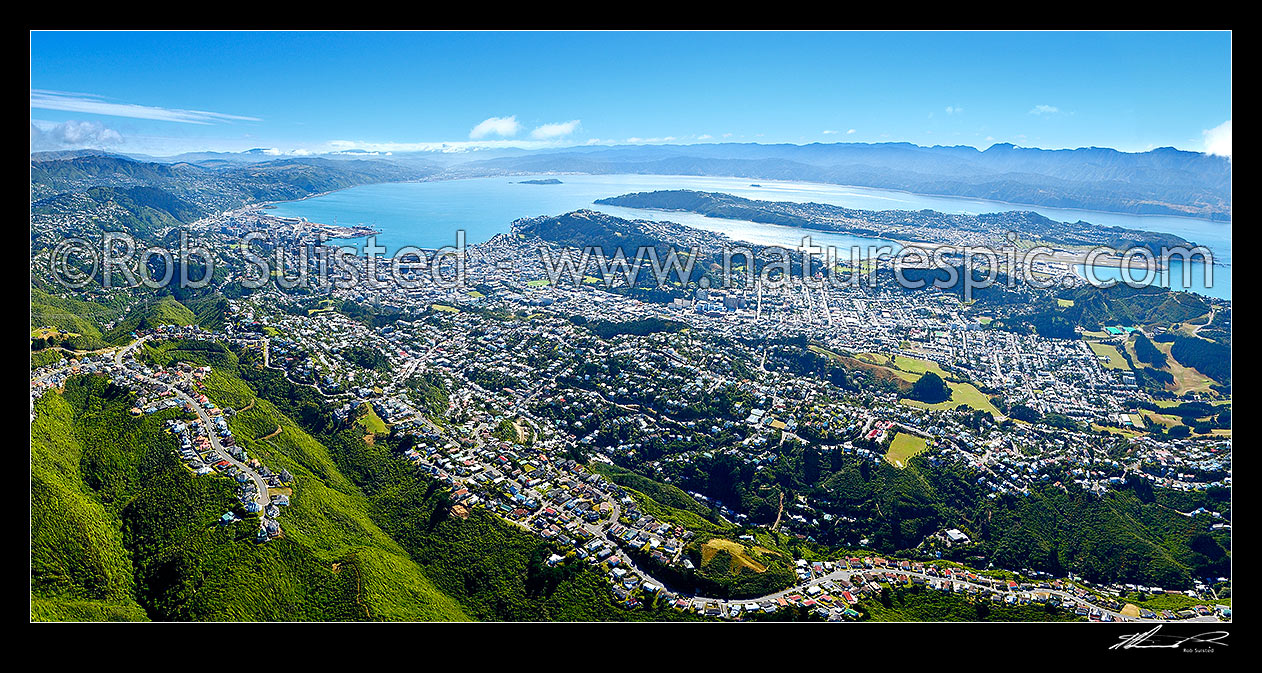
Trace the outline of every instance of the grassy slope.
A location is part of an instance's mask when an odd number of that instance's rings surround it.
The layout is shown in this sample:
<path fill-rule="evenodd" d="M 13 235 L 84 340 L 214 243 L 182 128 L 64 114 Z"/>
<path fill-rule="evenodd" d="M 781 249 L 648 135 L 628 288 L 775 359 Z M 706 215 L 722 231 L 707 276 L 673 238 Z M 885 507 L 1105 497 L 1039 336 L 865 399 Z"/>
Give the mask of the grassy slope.
<path fill-rule="evenodd" d="M 74 299 L 65 299 L 55 296 L 37 288 L 31 287 L 31 315 L 30 320 L 31 328 L 50 326 L 68 332 L 97 337 L 101 336 L 101 331 L 94 322 L 85 316 L 95 316 L 105 321 L 116 313 L 114 309 L 90 302 Z"/>
<path fill-rule="evenodd" d="M 408 620 L 463 619 L 465 615 L 456 602 L 436 589 L 406 552 L 374 523 L 369 513 L 370 505 L 362 492 L 341 473 L 327 448 L 264 399 L 255 399 L 249 385 L 217 370 L 208 381 L 208 394 L 217 405 L 244 408 L 252 398 L 255 406 L 235 416 L 229 423 L 239 443 L 274 469 L 286 468 L 296 477 L 290 505 L 279 519 L 287 537 L 307 545 L 331 564 L 350 554 L 358 560 L 364 598 L 374 615 Z M 259 439 L 272 434 L 279 425 L 282 433 L 265 440 Z"/>
<path fill-rule="evenodd" d="M 439 590 L 457 601 L 466 616 L 481 620 L 583 620 L 668 619 L 680 616 L 673 612 L 626 611 L 615 605 L 603 577 L 583 564 L 568 568 L 550 568 L 542 561 L 554 550 L 539 537 L 476 507 L 466 520 L 449 513 L 445 490 L 391 454 L 386 442 L 365 443 L 360 430 L 346 430 L 317 441 L 267 400 L 258 397 L 250 410 L 238 414 L 230 423 L 239 442 L 274 468 L 287 468 L 296 477 L 293 504 L 281 519 L 288 538 L 322 544 L 338 553 L 359 555 L 364 601 L 382 618 L 407 614 L 414 600 Z M 253 397 L 251 386 L 228 373 L 216 371 L 208 380 L 208 395 L 222 405 L 243 409 Z M 281 433 L 266 440 L 258 439 L 273 432 L 279 424 Z"/>
<path fill-rule="evenodd" d="M 884 458 L 897 467 L 902 468 L 914 456 L 927 449 L 927 442 L 923 437 L 900 432 L 895 434 L 894 438 Z"/>
<path fill-rule="evenodd" d="M 281 517 L 289 538 L 318 540 L 362 554 L 369 547 L 379 550 L 373 559 L 359 564 L 366 582 L 363 596 L 380 616 L 407 608 L 398 580 L 373 582 L 375 574 L 420 568 L 413 576 L 427 578 L 447 595 L 456 599 L 466 615 L 479 620 L 621 620 L 690 618 L 670 610 L 629 611 L 617 606 L 603 576 L 579 561 L 550 568 L 544 561 L 555 549 L 546 541 L 478 507 L 464 519 L 450 513 L 446 489 L 392 454 L 389 441 L 364 442 L 360 429 L 341 430 L 317 440 L 278 411 L 267 399 L 258 398 L 251 409 L 237 415 L 232 422 L 238 441 L 275 468 L 287 467 L 297 479 L 291 511 Z M 250 385 L 224 371 L 208 377 L 208 394 L 220 404 L 236 408 L 247 406 L 253 394 Z M 282 397 L 293 397 L 282 385 L 268 387 Z M 270 373 L 245 370 L 242 375 L 270 377 Z M 258 439 L 274 431 L 279 424 L 282 433 L 266 440 Z"/>
<path fill-rule="evenodd" d="M 604 463 L 593 463 L 589 469 L 604 476 L 617 484 L 634 489 L 651 497 L 660 504 L 677 509 L 687 510 L 703 517 L 710 516 L 710 509 L 697 501 L 681 489 L 673 485 L 663 483 L 644 477 L 624 468 Z"/>
<path fill-rule="evenodd" d="M 907 399 L 900 399 L 900 403 L 916 407 L 935 410 L 952 409 L 962 406 L 989 413 L 995 417 L 1002 417 L 1002 415 L 985 394 L 969 383 L 959 383 L 948 381 L 947 385 L 952 391 L 951 398 L 944 402 L 929 404 L 917 400 Z"/>
<path fill-rule="evenodd" d="M 51 392 L 38 402 L 32 442 L 33 490 L 32 619 L 59 620 L 155 618 L 181 620 L 465 619 L 459 604 L 436 589 L 398 547 L 357 509 L 354 497 L 334 492 L 308 476 L 294 499 L 297 505 L 280 517 L 287 535 L 262 546 L 252 540 L 258 525 L 244 521 L 229 527 L 215 525 L 220 514 L 237 508 L 230 481 L 214 477 L 195 477 L 174 458 L 173 438 L 162 433 L 159 416 L 134 418 L 126 414 L 130 396 L 107 388 L 102 380 L 85 377 L 71 381 L 64 396 Z"/>
<path fill-rule="evenodd" d="M 79 467 L 86 449 L 73 431 L 73 408 L 60 395 L 48 394 L 37 403 L 38 416 L 31 427 L 32 457 L 32 531 L 31 544 L 33 620 L 64 619 L 87 620 L 120 616 L 143 617 L 144 611 L 134 602 L 130 554 L 123 546 L 121 533 L 116 522 L 99 498 L 84 482 Z"/>
<path fill-rule="evenodd" d="M 374 410 L 370 407 L 363 416 L 357 422 L 367 433 L 388 433 L 388 428 L 383 420 L 378 416 Z"/>
<path fill-rule="evenodd" d="M 140 329 L 156 327 L 163 325 L 188 325 L 197 324 L 199 318 L 190 309 L 171 297 L 163 297 L 134 308 L 118 321 L 114 328 L 105 333 L 103 338 L 111 343 L 123 344 L 131 341 L 131 332 Z"/>
<path fill-rule="evenodd" d="M 1087 341 L 1088 345 L 1097 356 L 1101 356 L 1107 358 L 1107 362 L 1102 365 L 1107 369 L 1130 370 L 1130 367 L 1120 353 L 1115 345 L 1094 341 Z"/>

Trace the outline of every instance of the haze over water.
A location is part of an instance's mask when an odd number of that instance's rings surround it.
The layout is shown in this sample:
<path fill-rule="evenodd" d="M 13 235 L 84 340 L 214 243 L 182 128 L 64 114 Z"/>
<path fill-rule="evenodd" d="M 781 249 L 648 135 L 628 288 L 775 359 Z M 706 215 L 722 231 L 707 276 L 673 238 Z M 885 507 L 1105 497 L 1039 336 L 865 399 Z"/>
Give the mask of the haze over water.
<path fill-rule="evenodd" d="M 684 225 L 723 233 L 736 240 L 763 246 L 797 246 L 808 233 L 815 245 L 837 247 L 840 258 L 848 257 L 851 246 L 898 246 L 886 240 L 802 230 L 797 228 L 679 213 L 596 205 L 595 200 L 633 192 L 675 189 L 721 192 L 752 199 L 822 203 L 867 210 L 933 210 L 946 213 L 978 214 L 986 212 L 1033 211 L 1057 221 L 1078 221 L 1174 234 L 1212 249 L 1216 259 L 1212 287 L 1205 287 L 1202 264 L 1193 262 L 1191 291 L 1226 299 L 1231 299 L 1231 223 L 1179 217 L 1134 215 L 1011 204 L 967 198 L 919 195 L 889 190 L 834 185 L 719 177 L 626 175 L 553 175 L 545 176 L 505 176 L 445 181 L 364 185 L 305 200 L 277 204 L 273 214 L 329 224 L 370 225 L 382 231 L 377 242 L 391 251 L 404 246 L 431 248 L 456 245 L 456 231 L 464 229 L 467 245 L 485 241 L 499 233 L 508 232 L 513 219 L 556 214 L 587 208 L 626 218 L 673 221 Z M 1181 269 L 1177 262 L 1156 281 L 1169 288 L 1168 278 L 1174 279 L 1175 289 L 1183 289 Z M 556 177 L 562 184 L 519 184 L 526 180 Z M 1119 278 L 1118 269 L 1098 269 L 1099 278 Z"/>

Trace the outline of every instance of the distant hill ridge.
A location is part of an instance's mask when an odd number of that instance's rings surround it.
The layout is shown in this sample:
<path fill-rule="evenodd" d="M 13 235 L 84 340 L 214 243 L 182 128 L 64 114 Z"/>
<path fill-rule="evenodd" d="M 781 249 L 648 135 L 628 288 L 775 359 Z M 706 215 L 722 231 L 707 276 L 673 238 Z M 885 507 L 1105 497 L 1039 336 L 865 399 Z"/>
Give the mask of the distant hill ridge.
<path fill-rule="evenodd" d="M 416 152 L 377 156 L 366 152 L 329 154 L 312 157 L 279 156 L 260 148 L 238 153 L 199 152 L 164 158 L 144 157 L 130 158 L 93 149 L 32 153 L 32 193 L 46 196 L 35 185 L 114 167 L 125 177 L 137 180 L 166 170 L 205 171 L 220 175 L 257 167 L 299 166 L 357 173 L 360 180 L 436 179 L 542 173 L 695 175 L 812 182 L 900 190 L 920 194 L 968 197 L 1020 204 L 1129 213 L 1190 216 L 1226 221 L 1231 219 L 1231 161 L 1227 158 L 1165 147 L 1137 153 L 1097 147 L 1049 150 L 998 143 L 982 151 L 970 146 L 920 146 L 909 143 L 761 144 L 745 142 L 684 145 L 594 146 L 541 150 L 479 150 L 465 154 Z"/>
<path fill-rule="evenodd" d="M 907 191 L 920 194 L 960 196 L 1022 204 L 1144 214 L 1182 215 L 1229 221 L 1231 210 L 1231 162 L 1225 158 L 1167 148 L 1130 154 L 1107 148 L 1083 148 L 1072 150 L 1044 150 L 1000 144 L 981 151 L 971 147 L 924 147 L 903 143 L 871 145 L 734 145 L 648 146 L 558 151 L 478 161 L 448 170 L 539 172 L 613 173 L 723 176 L 841 184 Z"/>

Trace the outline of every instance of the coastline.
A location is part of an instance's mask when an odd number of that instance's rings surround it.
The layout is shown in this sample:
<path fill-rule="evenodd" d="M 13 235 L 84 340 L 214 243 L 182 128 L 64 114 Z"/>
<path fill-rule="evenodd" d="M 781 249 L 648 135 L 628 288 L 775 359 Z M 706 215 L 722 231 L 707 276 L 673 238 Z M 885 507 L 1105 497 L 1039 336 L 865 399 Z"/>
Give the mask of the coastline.
<path fill-rule="evenodd" d="M 1125 211 L 1090 209 L 1075 207 L 1025 203 L 958 195 L 915 192 L 902 189 L 798 180 L 766 179 L 756 187 L 747 184 L 747 188 L 763 189 L 769 184 L 791 185 L 796 184 L 890 192 L 910 196 L 990 203 L 1005 206 L 1028 208 L 1031 213 L 1038 207 L 1065 211 L 1143 218 L 1173 218 L 1231 227 L 1232 221 L 1172 213 L 1137 213 Z M 643 173 L 529 172 L 507 172 L 495 174 L 470 176 L 431 176 L 409 180 L 364 183 L 307 195 L 299 198 L 258 203 L 269 205 L 299 202 L 359 187 L 383 184 L 414 184 L 484 179 L 500 177 L 507 178 L 533 176 L 607 176 L 626 175 L 647 178 L 711 178 L 741 180 L 753 179 L 744 176 L 694 175 Z M 1098 226 L 1113 226 L 1085 220 Z M 1002 212 L 982 210 L 977 213 Z M 897 207 L 884 210 L 904 210 Z"/>
<path fill-rule="evenodd" d="M 839 235 L 878 240 L 887 240 L 902 247 L 913 247 L 931 252 L 943 248 L 960 249 L 958 245 L 950 243 L 935 243 L 923 241 L 912 241 L 896 238 L 880 239 L 868 234 L 849 231 L 835 231 L 798 226 L 761 222 L 752 222 L 757 225 L 790 229 L 827 235 Z M 1039 256 L 1049 262 L 1069 265 L 1085 264 L 1092 251 L 1054 250 L 1051 255 Z M 699 216 L 716 222 L 737 221 L 727 218 L 682 209 L 662 208 L 632 208 L 630 209 L 664 213 L 682 213 Z M 1099 254 L 1092 262 L 1092 266 L 1119 268 L 1123 266 L 1124 257 L 1116 254 Z M 1146 268 L 1160 272 L 1165 270 L 1159 258 L 1154 257 L 1151 263 L 1136 264 L 1134 259 L 1131 263 L 1132 268 Z M 1226 267 L 1230 266 L 1214 259 L 1211 263 L 1215 266 Z M 755 244 L 751 241 L 741 241 L 746 243 Z M 678 222 L 682 226 L 690 226 Z"/>
<path fill-rule="evenodd" d="M 382 234 L 381 230 L 362 224 L 350 226 L 322 223 L 301 218 L 271 214 L 268 210 L 275 207 L 273 203 L 287 203 L 292 201 L 284 202 L 269 202 L 265 204 L 252 204 L 229 212 L 243 212 L 252 214 L 261 219 L 273 220 L 288 225 L 302 225 L 325 232 L 331 240 L 347 240 Z M 333 192 L 326 192 L 319 195 L 311 195 L 307 198 L 328 194 Z"/>
<path fill-rule="evenodd" d="M 357 185 L 308 195 L 298 199 L 252 204 L 253 207 L 299 202 L 357 187 L 388 184 L 419 184 L 493 179 L 497 178 L 510 180 L 527 176 L 574 176 L 595 178 L 621 176 L 642 179 L 660 178 L 671 181 L 693 179 L 744 180 L 744 178 L 732 176 L 695 176 L 606 173 L 546 172 L 512 172 L 486 176 L 427 176 L 419 179 Z M 1042 261 L 1069 267 L 1086 263 L 1087 251 L 1061 250 L 1049 256 L 1039 256 Z M 894 192 L 916 196 L 931 196 L 900 190 L 879 190 L 875 188 L 809 182 L 776 180 L 759 183 L 763 185 L 782 185 L 789 187 L 800 185 Z M 377 230 L 343 228 L 338 224 L 337 233 L 330 238 L 349 241 L 363 238 L 368 235 L 383 233 Z M 1117 255 L 1101 255 L 1093 260 L 1093 265 L 1100 268 L 1121 268 L 1122 258 Z M 887 239 L 901 246 L 912 246 L 927 250 L 952 246 L 948 243 L 932 244 L 924 242 Z M 1158 273 L 1165 273 L 1160 259 L 1148 260 L 1141 258 L 1133 261 L 1133 269 L 1142 270 L 1145 265 Z M 1182 220 L 1199 220 L 1210 225 L 1227 224 L 1201 218 L 1181 217 Z M 1230 264 L 1221 262 L 1216 254 L 1212 265 L 1221 268 L 1230 268 Z M 859 234 L 818 230 L 821 234 L 835 233 L 870 238 Z M 1132 216 L 1132 214 L 1084 210 L 1083 212 Z M 307 221 L 332 231 L 333 225 Z M 940 198 L 969 200 L 968 198 L 945 195 Z M 721 222 L 725 219 L 706 216 L 710 221 Z M 784 226 L 765 223 L 753 223 L 771 227 Z M 1141 217 L 1166 217 L 1159 215 L 1145 215 Z M 722 232 L 734 239 L 731 232 Z"/>

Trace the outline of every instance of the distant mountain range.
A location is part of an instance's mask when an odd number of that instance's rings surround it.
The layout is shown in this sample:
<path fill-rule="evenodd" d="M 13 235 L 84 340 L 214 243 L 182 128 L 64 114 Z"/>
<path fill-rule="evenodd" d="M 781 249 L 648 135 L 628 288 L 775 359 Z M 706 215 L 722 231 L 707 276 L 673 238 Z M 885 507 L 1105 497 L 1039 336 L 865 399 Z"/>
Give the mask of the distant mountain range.
<path fill-rule="evenodd" d="M 733 144 L 622 147 L 544 152 L 469 162 L 447 170 L 471 175 L 485 172 L 697 175 L 804 181 L 902 190 L 914 193 L 968 197 L 1022 204 L 1142 214 L 1180 215 L 1230 221 L 1231 205 L 1231 162 L 1225 158 L 1167 148 L 1141 153 L 1126 153 L 1111 149 L 1040 150 L 997 144 L 982 152 L 972 147 L 922 147 L 906 143 L 779 145 Z"/>
<path fill-rule="evenodd" d="M 1226 158 L 1164 147 L 1137 154 L 1097 147 L 1068 150 L 1045 150 L 998 143 L 983 151 L 969 146 L 919 146 L 908 143 L 776 145 L 719 143 L 688 145 L 595 146 L 548 150 L 483 150 L 464 153 L 412 152 L 386 155 L 356 151 L 322 155 L 318 158 L 279 157 L 265 149 L 236 153 L 203 152 L 164 158 L 130 157 L 146 165 L 193 166 L 203 169 L 239 169 L 247 165 L 302 162 L 335 171 L 354 165 L 355 174 L 385 172 L 384 179 L 434 179 L 527 174 L 641 174 L 717 176 L 813 182 L 900 190 L 920 194 L 967 197 L 1030 205 L 1130 213 L 1191 216 L 1224 221 L 1231 220 L 1231 162 Z M 75 151 L 32 154 L 32 165 L 54 162 L 79 162 L 105 153 Z M 373 163 L 391 167 L 367 169 Z"/>

